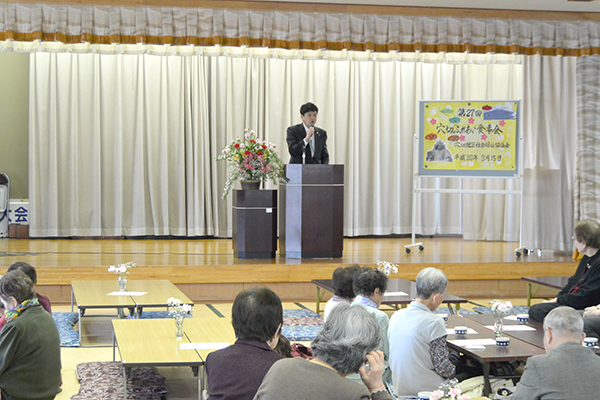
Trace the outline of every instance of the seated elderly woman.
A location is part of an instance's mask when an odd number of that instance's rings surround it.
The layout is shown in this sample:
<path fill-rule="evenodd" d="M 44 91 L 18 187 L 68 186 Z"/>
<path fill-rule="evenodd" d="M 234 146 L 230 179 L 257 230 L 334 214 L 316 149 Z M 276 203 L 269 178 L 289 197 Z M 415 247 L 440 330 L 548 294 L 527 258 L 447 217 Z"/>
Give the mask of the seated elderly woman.
<path fill-rule="evenodd" d="M 380 346 L 381 334 L 377 319 L 362 307 L 352 307 L 346 304 L 341 304 L 334 309 L 311 345 L 314 357 L 311 361 L 301 358 L 287 358 L 276 362 L 267 373 L 254 399 L 259 400 L 320 400 L 325 399 L 338 400 L 388 400 L 392 398 L 386 390 L 382 380 L 384 365 L 383 352 L 375 350 Z M 365 386 L 344 378 L 345 376 L 359 371 Z"/>
<path fill-rule="evenodd" d="M 529 312 L 530 318 L 536 321 L 542 322 L 544 318 L 551 310 L 560 306 L 569 306 L 578 310 L 583 310 L 589 307 L 600 305 L 600 224 L 593 220 L 586 219 L 580 221 L 575 225 L 573 239 L 577 249 L 583 256 L 575 273 L 554 299 L 548 300 L 530 307 Z M 589 312 L 585 316 L 593 316 L 593 313 Z"/>
<path fill-rule="evenodd" d="M 0 280 L 0 298 L 6 309 L 7 323 L 0 333 L 0 382 L 1 396 L 3 400 L 22 399 L 54 399 L 59 392 L 61 363 L 60 356 L 60 340 L 58 331 L 52 316 L 41 307 L 36 297 L 31 279 L 24 272 L 16 270 L 7 273 Z"/>
<path fill-rule="evenodd" d="M 9 267 L 7 272 L 19 270 L 25 273 L 32 281 L 34 290 L 37 283 L 37 274 L 35 268 L 29 264 L 25 262 L 15 262 Z M 35 294 L 37 298 L 39 303 L 48 313 L 52 313 L 50 300 L 47 297 L 36 292 Z M 0 318 L 0 329 L 5 326 L 6 322 L 6 316 L 2 315 Z"/>
<path fill-rule="evenodd" d="M 326 304 L 323 316 L 326 321 L 329 314 L 336 306 L 345 302 L 348 303 L 352 302 L 355 296 L 353 285 L 354 275 L 362 268 L 357 264 L 346 267 L 339 267 L 333 272 L 332 279 L 332 283 L 334 295 Z"/>
<path fill-rule="evenodd" d="M 382 336 L 381 346 L 378 348 L 383 352 L 385 359 L 385 368 L 383 378 L 384 382 L 391 381 L 391 371 L 389 367 L 389 343 L 388 338 L 389 316 L 384 312 L 378 309 L 384 299 L 384 295 L 387 289 L 388 279 L 384 273 L 377 269 L 366 268 L 355 275 L 353 286 L 356 296 L 352 304 L 364 307 L 377 318 L 380 328 Z M 359 382 L 361 377 L 357 374 L 351 374 L 348 378 Z"/>
<path fill-rule="evenodd" d="M 232 323 L 237 340 L 234 344 L 226 348 L 210 353 L 207 358 L 205 368 L 207 377 L 209 400 L 251 400 L 254 396 L 266 373 L 276 361 L 281 360 L 282 356 L 272 350 L 277 346 L 281 327 L 283 322 L 283 312 L 281 300 L 277 294 L 265 287 L 257 287 L 240 292 L 237 296 L 232 307 Z"/>

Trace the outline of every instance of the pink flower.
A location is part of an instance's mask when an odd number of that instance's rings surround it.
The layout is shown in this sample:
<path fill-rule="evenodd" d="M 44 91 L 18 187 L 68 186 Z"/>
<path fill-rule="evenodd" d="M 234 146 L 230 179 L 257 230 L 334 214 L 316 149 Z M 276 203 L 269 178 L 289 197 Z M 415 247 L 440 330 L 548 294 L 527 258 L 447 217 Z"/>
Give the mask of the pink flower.
<path fill-rule="evenodd" d="M 436 118 L 432 118 L 430 121 L 431 124 L 434 125 L 437 123 L 437 119 Z"/>
<path fill-rule="evenodd" d="M 465 141 L 466 137 L 463 135 L 462 134 L 459 138 L 460 141 Z"/>
<path fill-rule="evenodd" d="M 470 396 L 466 395 L 461 395 L 459 396 L 458 396 L 457 400 L 470 400 L 471 398 Z"/>
<path fill-rule="evenodd" d="M 486 140 L 488 136 L 484 134 L 482 134 L 481 137 L 482 140 Z"/>
<path fill-rule="evenodd" d="M 500 121 L 499 125 L 503 127 L 504 127 L 506 123 L 505 122 L 503 119 L 502 121 Z"/>
<path fill-rule="evenodd" d="M 452 388 L 449 393 L 450 395 L 454 397 L 460 395 L 462 393 L 461 389 L 457 388 Z"/>
<path fill-rule="evenodd" d="M 469 118 L 468 122 L 470 123 L 468 124 L 472 124 L 476 121 L 472 118 Z"/>
<path fill-rule="evenodd" d="M 430 399 L 431 400 L 437 400 L 441 399 L 444 395 L 444 392 L 438 389 L 431 394 Z"/>
<path fill-rule="evenodd" d="M 273 168 L 269 165 L 266 166 L 266 171 L 271 171 L 272 169 Z"/>

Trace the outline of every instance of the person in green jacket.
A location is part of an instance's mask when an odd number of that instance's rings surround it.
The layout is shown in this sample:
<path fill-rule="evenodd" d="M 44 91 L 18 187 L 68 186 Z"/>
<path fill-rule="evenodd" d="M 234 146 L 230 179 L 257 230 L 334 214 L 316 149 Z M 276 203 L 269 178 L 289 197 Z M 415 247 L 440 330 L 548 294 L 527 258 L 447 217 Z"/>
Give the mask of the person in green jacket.
<path fill-rule="evenodd" d="M 16 270 L 6 273 L 0 280 L 0 299 L 4 305 L 7 323 L 0 333 L 0 387 L 2 400 L 50 400 L 55 398 L 59 391 L 61 363 L 60 356 L 60 340 L 58 331 L 53 317 L 40 306 L 31 280 L 23 271 Z"/>

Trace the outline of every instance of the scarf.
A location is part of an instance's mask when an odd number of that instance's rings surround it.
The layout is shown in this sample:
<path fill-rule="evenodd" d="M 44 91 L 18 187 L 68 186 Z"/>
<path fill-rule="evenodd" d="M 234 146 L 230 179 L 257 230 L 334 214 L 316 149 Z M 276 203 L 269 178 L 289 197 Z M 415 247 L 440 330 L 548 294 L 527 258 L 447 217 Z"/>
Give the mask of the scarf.
<path fill-rule="evenodd" d="M 377 304 L 368 298 L 358 295 L 357 295 L 354 301 L 356 303 L 360 304 L 377 309 L 378 309 Z"/>
<path fill-rule="evenodd" d="M 31 299 L 25 300 L 16 307 L 5 311 L 5 314 L 7 321 L 15 318 L 21 315 L 23 311 L 29 308 L 30 307 L 39 305 L 39 302 L 36 296 Z"/>

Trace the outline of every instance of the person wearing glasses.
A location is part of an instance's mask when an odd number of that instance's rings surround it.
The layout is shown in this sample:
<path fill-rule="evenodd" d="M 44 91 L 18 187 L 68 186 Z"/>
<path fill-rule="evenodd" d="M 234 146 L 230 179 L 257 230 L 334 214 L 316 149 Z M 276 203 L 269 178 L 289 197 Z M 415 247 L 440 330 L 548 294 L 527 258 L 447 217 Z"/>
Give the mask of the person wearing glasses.
<path fill-rule="evenodd" d="M 593 220 L 585 219 L 578 222 L 575 226 L 573 239 L 578 252 L 584 255 L 580 262 L 575 274 L 571 277 L 556 297 L 550 300 L 543 301 L 542 303 L 531 306 L 529 310 L 529 317 L 533 320 L 542 322 L 547 314 L 555 308 L 562 306 L 568 306 L 578 310 L 585 310 L 586 308 L 600 304 L 600 224 Z"/>

